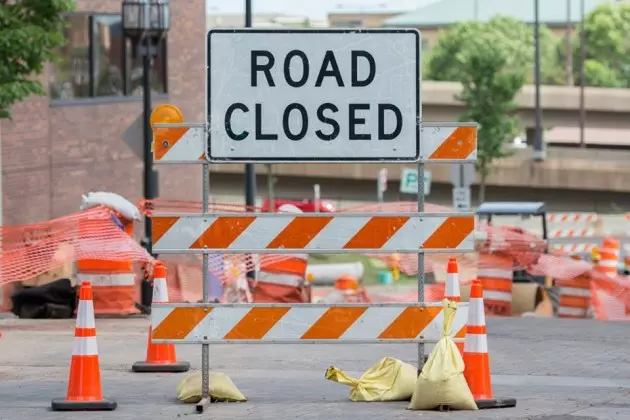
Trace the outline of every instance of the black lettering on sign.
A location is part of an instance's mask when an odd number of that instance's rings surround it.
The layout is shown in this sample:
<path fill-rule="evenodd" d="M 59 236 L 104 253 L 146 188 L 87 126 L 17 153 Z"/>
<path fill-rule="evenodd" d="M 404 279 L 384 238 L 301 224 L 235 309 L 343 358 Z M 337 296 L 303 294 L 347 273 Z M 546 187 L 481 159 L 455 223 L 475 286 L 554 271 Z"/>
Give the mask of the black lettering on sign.
<path fill-rule="evenodd" d="M 370 106 L 369 104 L 349 104 L 349 140 L 371 140 L 371 134 L 357 134 L 356 129 L 356 125 L 364 125 L 366 121 L 365 118 L 356 117 L 355 112 L 358 110 L 369 110 Z"/>
<path fill-rule="evenodd" d="M 288 85 L 295 88 L 300 87 L 305 85 L 308 79 L 309 75 L 309 64 L 308 59 L 306 55 L 303 51 L 297 50 L 291 50 L 286 56 L 284 62 L 284 76 Z M 294 57 L 299 57 L 302 63 L 302 76 L 298 81 L 293 80 L 291 73 L 291 62 Z"/>
<path fill-rule="evenodd" d="M 232 140 L 239 141 L 244 140 L 249 134 L 249 132 L 245 130 L 238 134 L 234 133 L 231 122 L 232 116 L 235 110 L 239 110 L 245 113 L 250 112 L 247 106 L 241 103 L 236 103 L 229 106 L 226 111 L 224 124 L 226 133 Z"/>
<path fill-rule="evenodd" d="M 275 134 L 262 134 L 262 105 L 258 102 L 255 106 L 255 121 L 256 133 L 255 140 L 277 140 L 279 135 Z"/>
<path fill-rule="evenodd" d="M 351 85 L 354 87 L 364 87 L 369 85 L 374 79 L 376 71 L 376 66 L 375 61 L 372 55 L 366 51 L 359 50 L 357 51 L 352 51 L 351 55 L 352 61 L 351 63 L 352 77 Z M 358 75 L 359 62 L 359 58 L 363 58 L 367 60 L 369 67 L 368 76 L 363 80 L 359 80 Z"/>
<path fill-rule="evenodd" d="M 305 136 L 307 132 L 308 128 L 308 115 L 306 110 L 304 106 L 298 103 L 290 103 L 285 109 L 282 122 L 283 130 L 287 138 L 291 140 L 296 141 L 302 140 Z M 293 110 L 297 110 L 301 116 L 301 129 L 297 134 L 293 134 L 290 129 L 289 123 L 290 115 Z"/>
<path fill-rule="evenodd" d="M 252 50 L 250 58 L 251 64 L 251 86 L 254 87 L 258 86 L 258 72 L 263 72 L 267 81 L 268 85 L 271 87 L 276 87 L 274 82 L 270 71 L 273 66 L 275 62 L 275 58 L 271 52 L 263 50 Z M 267 59 L 266 64 L 260 64 L 258 58 L 263 57 Z"/>
<path fill-rule="evenodd" d="M 333 51 L 329 50 L 325 54 L 318 76 L 316 80 L 315 87 L 321 87 L 324 77 L 335 77 L 338 87 L 344 87 L 344 84 L 339 68 Z M 332 66 L 330 70 L 328 69 L 329 65 Z"/>
<path fill-rule="evenodd" d="M 332 132 L 329 134 L 324 134 L 322 130 L 317 130 L 316 135 L 319 139 L 327 141 L 331 141 L 337 138 L 340 132 L 340 128 L 339 123 L 335 120 L 324 115 L 324 111 L 331 111 L 332 113 L 336 113 L 339 111 L 338 107 L 331 103 L 324 103 L 318 107 L 317 112 L 317 117 L 322 123 L 330 125 L 332 128 Z"/>
<path fill-rule="evenodd" d="M 398 107 L 392 104 L 378 104 L 378 140 L 391 140 L 396 138 L 401 132 L 403 124 L 402 114 Z M 396 125 L 393 131 L 389 133 L 385 133 L 385 111 L 390 111 L 394 113 L 396 120 Z"/>

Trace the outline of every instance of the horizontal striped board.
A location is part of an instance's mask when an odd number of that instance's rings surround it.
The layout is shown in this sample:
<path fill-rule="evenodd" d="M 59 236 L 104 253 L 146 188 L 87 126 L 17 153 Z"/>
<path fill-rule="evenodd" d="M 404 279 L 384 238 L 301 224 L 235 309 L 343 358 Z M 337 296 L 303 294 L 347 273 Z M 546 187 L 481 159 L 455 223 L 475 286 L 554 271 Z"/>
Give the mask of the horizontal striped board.
<path fill-rule="evenodd" d="M 205 124 L 187 124 L 155 124 L 152 126 L 153 134 L 153 155 L 155 163 L 206 163 L 206 154 L 207 132 Z"/>
<path fill-rule="evenodd" d="M 421 134 L 421 154 L 420 161 L 437 162 L 475 162 L 477 158 L 477 123 L 423 123 Z"/>
<path fill-rule="evenodd" d="M 567 253 L 585 253 L 591 251 L 595 245 L 593 244 L 565 244 L 563 245 L 554 245 L 553 248 L 555 250 Z"/>
<path fill-rule="evenodd" d="M 596 230 L 591 228 L 578 228 L 574 229 L 558 229 L 550 231 L 549 237 L 554 238 L 575 238 L 592 237 L 596 235 Z"/>
<path fill-rule="evenodd" d="M 443 303 L 356 304 L 153 304 L 151 316 L 152 322 L 152 341 L 156 343 L 187 343 L 192 344 L 215 343 L 296 343 L 301 344 L 324 343 L 342 343 L 346 344 L 392 342 L 436 342 L 440 339 L 443 321 Z M 465 335 L 465 327 L 468 315 L 468 303 L 459 303 L 452 329 L 454 339 L 462 339 Z"/>
<path fill-rule="evenodd" d="M 579 212 L 577 213 L 548 213 L 546 217 L 548 222 L 553 223 L 575 223 L 590 222 L 594 222 L 598 220 L 598 214 L 591 212 Z"/>
<path fill-rule="evenodd" d="M 420 161 L 427 162 L 475 162 L 477 158 L 477 123 L 422 123 L 421 150 Z M 207 126 L 202 123 L 191 123 L 169 124 L 154 124 L 152 128 L 154 137 L 153 146 L 154 163 L 177 163 L 181 164 L 190 163 L 206 163 Z"/>
<path fill-rule="evenodd" d="M 346 213 L 325 215 L 313 213 L 300 215 L 259 213 L 253 214 L 228 213 L 200 215 L 152 215 L 153 237 L 153 248 L 156 253 L 326 253 L 334 252 L 353 253 L 429 252 L 461 251 L 472 251 L 474 247 L 474 235 L 475 219 L 473 213 L 404 213 L 390 214 Z"/>

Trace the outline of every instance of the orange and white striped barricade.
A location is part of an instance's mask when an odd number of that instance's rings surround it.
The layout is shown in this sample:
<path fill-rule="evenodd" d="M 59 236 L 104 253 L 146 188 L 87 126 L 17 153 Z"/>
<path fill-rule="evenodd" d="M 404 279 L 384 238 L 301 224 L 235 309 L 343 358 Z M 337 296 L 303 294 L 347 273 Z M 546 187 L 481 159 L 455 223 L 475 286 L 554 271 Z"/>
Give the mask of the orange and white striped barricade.
<path fill-rule="evenodd" d="M 136 314 L 140 311 L 135 306 L 137 290 L 135 279 L 136 275 L 132 260 L 111 261 L 100 259 L 81 259 L 76 262 L 76 275 L 78 284 L 87 281 L 92 284 L 94 297 L 94 307 L 96 315 L 123 315 Z M 92 246 L 87 239 L 94 235 L 93 230 L 97 229 L 103 225 L 101 220 L 94 221 L 87 219 L 79 222 L 80 234 L 88 248 Z M 131 236 L 133 235 L 133 221 L 119 218 L 126 233 Z M 98 242 L 94 246 L 98 252 Z"/>
<path fill-rule="evenodd" d="M 553 249 L 564 253 L 571 254 L 577 253 L 582 254 L 587 254 L 597 242 L 597 230 L 594 226 L 599 221 L 599 217 L 597 213 L 589 212 L 567 212 L 563 213 L 548 213 L 546 217 L 550 227 L 548 237 Z"/>
<path fill-rule="evenodd" d="M 619 240 L 611 237 L 608 237 L 603 240 L 601 248 L 599 250 L 600 259 L 595 265 L 595 270 L 610 277 L 616 277 L 618 274 L 618 267 L 621 251 L 621 244 Z"/>
<path fill-rule="evenodd" d="M 424 173 L 424 163 L 475 163 L 477 156 L 477 123 L 424 123 L 421 112 L 420 35 L 416 29 L 390 31 L 381 29 L 309 31 L 268 31 L 268 49 L 282 44 L 308 51 L 320 44 L 322 32 L 345 45 L 360 43 L 364 50 L 374 50 L 367 61 L 387 73 L 387 80 L 370 71 L 367 81 L 375 77 L 388 86 L 387 93 L 398 105 L 382 104 L 372 109 L 379 115 L 378 123 L 335 121 L 333 109 L 352 109 L 356 96 L 348 95 L 349 84 L 343 91 L 331 85 L 325 89 L 312 90 L 312 83 L 302 83 L 282 94 L 294 102 L 281 112 L 277 104 L 251 104 L 254 94 L 263 101 L 278 100 L 278 90 L 270 90 L 269 78 L 255 72 L 261 83 L 252 82 L 250 60 L 238 69 L 222 65 L 224 54 L 248 56 L 254 54 L 252 42 L 260 42 L 260 33 L 250 29 L 213 29 L 208 34 L 208 120 L 203 124 L 186 124 L 180 111 L 170 104 L 154 110 L 151 121 L 154 132 L 154 159 L 156 163 L 203 164 L 203 214 L 153 214 L 153 250 L 157 253 L 194 253 L 206 255 L 212 253 L 275 254 L 344 253 L 418 253 L 419 271 L 419 304 L 257 304 L 232 306 L 209 303 L 204 292 L 204 303 L 189 305 L 155 304 L 153 311 L 153 341 L 202 343 L 202 354 L 208 356 L 207 343 L 254 342 L 292 342 L 303 343 L 418 342 L 419 366 L 424 362 L 424 342 L 439 340 L 440 327 L 431 332 L 425 329 L 441 310 L 439 304 L 424 304 L 424 252 L 473 252 L 475 218 L 473 213 L 424 213 L 423 182 L 418 182 L 418 207 L 416 213 L 363 214 L 208 214 L 209 164 L 234 163 L 339 163 L 346 162 L 398 163 L 407 162 L 417 164 L 418 173 Z M 287 120 L 308 122 L 320 112 L 324 112 L 333 132 L 304 126 L 299 133 Z M 196 408 L 199 412 L 208 401 L 208 359 L 202 356 L 202 400 Z M 330 119 L 325 107 L 308 111 L 298 102 L 306 96 L 311 101 L 334 102 Z M 285 121 L 273 142 L 255 141 L 270 127 L 278 128 L 278 117 Z M 192 319 L 200 323 L 188 336 L 171 328 Z M 229 77 L 232 83 L 249 87 L 242 91 L 232 90 L 226 95 L 224 80 Z M 360 136 L 366 142 L 348 142 L 355 125 L 362 125 Z M 388 52 L 393 42 L 408 53 L 391 56 Z M 459 316 L 463 316 L 468 306 L 462 305 Z M 371 90 L 361 89 L 372 100 Z"/>
<path fill-rule="evenodd" d="M 222 304 L 160 304 L 153 307 L 151 316 L 153 323 L 152 339 L 154 343 L 198 344 L 265 344 L 315 344 L 334 343 L 341 344 L 394 343 L 436 343 L 441 338 L 442 302 L 428 303 L 335 304 L 240 304 L 236 305 Z M 468 303 L 459 304 L 452 331 L 458 332 L 464 328 L 468 315 Z M 454 338 L 459 343 L 463 338 Z"/>
<path fill-rule="evenodd" d="M 478 263 L 478 278 L 481 282 L 483 286 L 484 300 L 486 311 L 489 315 L 502 316 L 512 316 L 512 296 L 514 263 L 511 257 L 503 255 L 480 253 Z"/>
<path fill-rule="evenodd" d="M 571 279 L 557 279 L 556 284 L 559 290 L 559 301 L 557 313 L 558 317 L 563 318 L 587 318 L 591 304 L 591 279 L 587 272 Z M 578 254 L 571 257 L 576 260 L 582 260 Z"/>

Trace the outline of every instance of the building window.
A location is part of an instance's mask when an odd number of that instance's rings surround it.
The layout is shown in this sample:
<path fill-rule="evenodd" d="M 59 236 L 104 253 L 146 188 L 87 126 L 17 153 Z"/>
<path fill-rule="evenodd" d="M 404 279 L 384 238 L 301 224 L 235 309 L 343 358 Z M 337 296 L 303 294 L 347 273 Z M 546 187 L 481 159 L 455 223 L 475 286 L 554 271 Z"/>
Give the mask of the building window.
<path fill-rule="evenodd" d="M 133 57 L 130 41 L 124 38 L 120 15 L 100 14 L 72 14 L 67 17 L 67 25 L 65 32 L 67 43 L 59 51 L 50 66 L 49 77 L 49 86 L 50 98 L 54 101 L 64 101 L 88 98 L 134 96 L 142 96 L 142 57 Z M 152 61 L 151 76 L 151 88 L 153 93 L 167 93 L 167 42 L 165 38 L 158 48 L 157 55 Z"/>

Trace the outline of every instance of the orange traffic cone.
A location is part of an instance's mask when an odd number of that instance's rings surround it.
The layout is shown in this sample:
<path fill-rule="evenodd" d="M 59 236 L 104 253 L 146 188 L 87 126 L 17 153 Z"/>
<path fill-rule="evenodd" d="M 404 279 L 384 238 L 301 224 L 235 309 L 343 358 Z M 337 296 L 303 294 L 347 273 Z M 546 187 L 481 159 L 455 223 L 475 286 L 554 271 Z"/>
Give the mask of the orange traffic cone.
<path fill-rule="evenodd" d="M 447 266 L 447 276 L 445 288 L 445 299 L 452 300 L 452 301 L 461 302 L 460 286 L 459 279 L 458 263 L 455 257 L 450 257 Z M 457 342 L 456 345 L 463 357 L 464 351 L 464 342 Z M 455 335 L 455 338 L 464 338 L 466 327 Z"/>
<path fill-rule="evenodd" d="M 116 409 L 117 402 L 104 399 L 102 394 L 99 361 L 96 336 L 92 288 L 90 282 L 83 282 L 80 289 L 76 324 L 67 394 L 66 398 L 52 400 L 52 411 L 110 411 Z"/>
<path fill-rule="evenodd" d="M 190 368 L 189 362 L 178 362 L 176 359 L 176 353 L 174 344 L 156 344 L 152 343 L 151 338 L 152 326 L 149 325 L 146 361 L 139 361 L 133 364 L 132 369 L 133 372 L 187 372 Z M 166 280 L 166 270 L 163 263 L 158 262 L 154 268 L 153 303 L 168 303 L 168 292 Z"/>
<path fill-rule="evenodd" d="M 516 398 L 494 398 L 492 390 L 488 349 L 482 284 L 480 280 L 474 280 L 471 287 L 468 319 L 463 360 L 465 364 L 464 375 L 479 409 L 512 407 L 516 406 Z"/>

